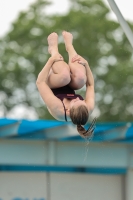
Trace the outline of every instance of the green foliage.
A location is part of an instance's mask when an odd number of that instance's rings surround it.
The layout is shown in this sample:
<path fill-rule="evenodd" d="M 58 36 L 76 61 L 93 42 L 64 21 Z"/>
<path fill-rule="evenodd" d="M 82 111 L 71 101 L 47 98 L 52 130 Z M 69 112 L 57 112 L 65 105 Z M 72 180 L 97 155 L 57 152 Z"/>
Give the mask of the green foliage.
<path fill-rule="evenodd" d="M 89 61 L 92 70 L 95 78 L 96 102 L 96 110 L 100 111 L 99 121 L 132 121 L 133 115 L 133 91 L 132 87 L 133 81 L 132 64 L 133 66 L 132 50 L 119 24 L 115 21 L 108 19 L 109 10 L 103 2 L 99 0 L 71 0 L 71 6 L 69 12 L 63 15 L 46 15 L 45 8 L 51 3 L 48 1 L 39 0 L 30 6 L 28 11 L 20 13 L 16 21 L 12 25 L 12 29 L 5 37 L 0 40 L 0 67 L 1 71 L 0 75 L 1 83 L 0 87 L 1 101 L 1 109 L 5 109 L 5 116 L 15 105 L 22 104 L 34 107 L 40 118 L 52 119 L 40 98 L 35 84 L 37 76 L 44 65 L 49 56 L 47 52 L 47 35 L 54 31 L 61 35 L 62 30 L 67 30 L 74 34 L 74 47 L 79 54 Z M 60 36 L 59 41 L 59 51 L 67 62 L 68 58 L 62 38 Z"/>

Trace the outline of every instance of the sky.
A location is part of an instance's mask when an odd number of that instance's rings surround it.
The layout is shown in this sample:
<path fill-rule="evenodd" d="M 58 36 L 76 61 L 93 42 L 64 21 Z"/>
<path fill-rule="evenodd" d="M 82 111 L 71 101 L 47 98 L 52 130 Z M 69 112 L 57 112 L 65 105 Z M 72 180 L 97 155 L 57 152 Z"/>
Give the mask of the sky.
<path fill-rule="evenodd" d="M 17 18 L 19 12 L 27 9 L 29 5 L 35 1 L 36 0 L 0 0 L 0 37 L 7 33 L 10 28 L 11 23 Z M 129 20 L 133 22 L 133 10 L 132 12 L 133 4 L 133 0 L 125 0 L 127 1 L 121 0 L 115 0 L 115 1 L 124 17 L 127 20 Z M 55 12 L 58 13 L 62 13 L 66 12 L 69 7 L 69 1 L 67 0 L 61 0 L 63 1 L 57 0 L 52 0 L 50 1 L 54 3 L 53 4 L 48 10 L 47 8 L 47 13 L 51 13 Z M 117 20 L 113 12 L 113 10 L 111 16 L 111 17 Z M 108 1 L 106 0 L 104 0 L 107 4 L 109 7 Z"/>

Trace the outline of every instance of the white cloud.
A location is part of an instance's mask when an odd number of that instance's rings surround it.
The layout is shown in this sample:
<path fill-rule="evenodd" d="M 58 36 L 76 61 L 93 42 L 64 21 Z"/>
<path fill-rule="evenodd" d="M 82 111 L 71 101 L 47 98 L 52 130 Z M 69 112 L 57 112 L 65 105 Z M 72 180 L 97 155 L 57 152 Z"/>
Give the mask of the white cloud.
<path fill-rule="evenodd" d="M 133 10 L 132 12 L 133 5 L 133 1 L 131 0 L 121 1 L 123 0 L 114 0 L 120 11 L 125 19 L 125 20 L 129 20 L 133 22 Z M 114 13 L 113 14 L 113 10 L 111 13 L 111 17 L 116 20 L 117 20 L 117 19 Z M 108 1 L 109 0 L 104 0 L 104 1 L 109 7 L 110 8 Z"/>
<path fill-rule="evenodd" d="M 0 0 L 0 36 L 4 35 L 10 28 L 11 22 L 12 22 L 16 19 L 19 12 L 23 10 L 26 10 L 31 3 L 35 2 L 35 0 Z M 115 1 L 119 8 L 125 18 L 125 19 L 133 21 L 133 16 L 132 11 L 133 5 L 133 1 L 129 0 L 124 1 L 120 0 L 115 0 Z M 65 0 L 61 1 L 57 0 L 51 0 L 53 3 L 53 5 L 49 8 L 47 10 L 48 13 L 54 13 L 54 12 L 58 13 L 62 13 L 66 12 L 69 6 L 69 0 Z M 115 19 L 116 19 L 116 17 L 112 10 L 112 12 L 111 17 Z M 109 5 L 107 0 L 104 0 L 107 5 Z"/>
<path fill-rule="evenodd" d="M 11 23 L 16 19 L 20 11 L 26 10 L 30 4 L 31 4 L 36 1 L 34 0 L 0 0 L 0 36 L 3 36 L 10 28 Z M 67 10 L 69 5 L 68 0 L 59 1 L 57 0 L 53 0 L 50 2 L 53 2 L 53 5 L 48 8 L 47 11 L 48 13 L 52 13 L 56 12 L 59 13 L 63 13 Z"/>

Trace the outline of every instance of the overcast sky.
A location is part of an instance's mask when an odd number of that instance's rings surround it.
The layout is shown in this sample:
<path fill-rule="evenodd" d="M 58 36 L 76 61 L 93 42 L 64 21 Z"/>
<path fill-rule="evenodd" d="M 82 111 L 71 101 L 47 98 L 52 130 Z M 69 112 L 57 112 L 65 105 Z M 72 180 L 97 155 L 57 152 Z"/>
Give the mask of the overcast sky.
<path fill-rule="evenodd" d="M 12 22 L 16 19 L 19 12 L 23 10 L 26 10 L 31 3 L 35 1 L 36 0 L 0 0 L 0 36 L 2 36 L 9 30 L 11 22 Z M 120 10 L 125 18 L 126 19 L 132 21 L 133 21 L 133 0 L 115 0 L 116 4 L 118 5 Z M 56 13 L 64 12 L 62 13 L 66 12 L 69 6 L 68 0 L 50 0 L 54 3 L 53 6 L 51 6 L 47 12 L 51 13 L 52 12 L 58 12 Z M 115 19 L 116 19 L 115 14 L 114 16 L 113 11 L 111 16 Z M 107 3 L 108 5 L 108 1 L 107 0 L 103 0 Z"/>

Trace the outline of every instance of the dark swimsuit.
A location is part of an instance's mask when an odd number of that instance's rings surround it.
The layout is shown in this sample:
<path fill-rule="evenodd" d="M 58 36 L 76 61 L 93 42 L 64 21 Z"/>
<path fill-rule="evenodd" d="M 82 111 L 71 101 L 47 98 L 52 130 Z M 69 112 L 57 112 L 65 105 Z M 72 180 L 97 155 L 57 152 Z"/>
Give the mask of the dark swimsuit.
<path fill-rule="evenodd" d="M 67 85 L 66 86 L 54 89 L 51 89 L 56 97 L 60 99 L 62 102 L 64 110 L 65 116 L 65 120 L 67 121 L 66 109 L 64 104 L 63 101 L 64 98 L 70 99 L 74 99 L 78 97 L 79 97 L 80 100 L 84 100 L 83 97 L 77 94 L 75 94 L 75 91 Z"/>

